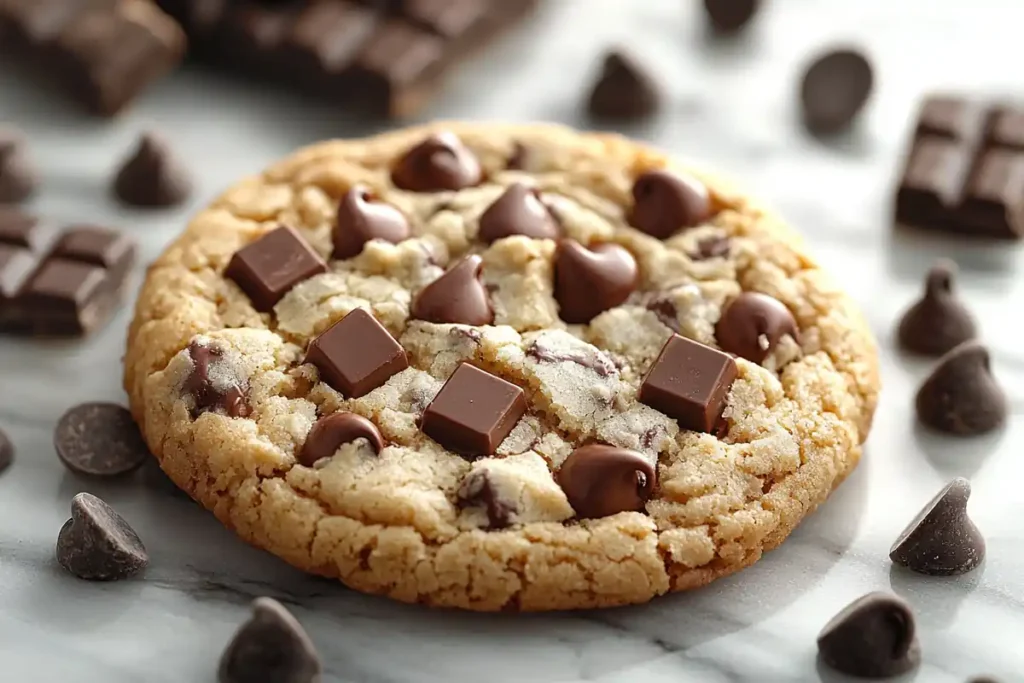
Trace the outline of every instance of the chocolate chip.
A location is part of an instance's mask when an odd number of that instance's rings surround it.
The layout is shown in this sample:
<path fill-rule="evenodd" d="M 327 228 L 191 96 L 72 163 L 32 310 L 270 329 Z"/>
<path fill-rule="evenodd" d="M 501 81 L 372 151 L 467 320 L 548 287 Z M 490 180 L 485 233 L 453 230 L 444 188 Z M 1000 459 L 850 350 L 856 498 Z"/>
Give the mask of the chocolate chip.
<path fill-rule="evenodd" d="M 58 457 L 68 469 L 78 474 L 101 477 L 113 477 L 127 473 L 140 467 L 149 456 L 149 451 L 143 438 L 129 411 L 121 406 L 109 403 L 84 403 L 71 408 L 59 419 L 54 432 L 54 444 Z"/>
<path fill-rule="evenodd" d="M 489 244 L 497 240 L 514 235 L 521 235 L 535 239 L 554 239 L 559 236 L 560 226 L 541 199 L 537 190 L 522 183 L 514 183 L 480 215 L 478 236 L 481 240 Z"/>
<path fill-rule="evenodd" d="M 238 630 L 222 655 L 218 672 L 219 683 L 314 683 L 320 680 L 321 668 L 320 658 L 311 640 L 297 620 L 277 601 L 267 597 L 260 597 L 252 603 L 253 615 Z"/>
<path fill-rule="evenodd" d="M 657 112 L 661 105 L 662 96 L 657 83 L 647 70 L 634 56 L 619 50 L 611 50 L 604 56 L 601 71 L 589 94 L 587 105 L 590 115 L 596 118 L 626 121 L 648 118 Z"/>
<path fill-rule="evenodd" d="M 327 264 L 291 227 L 282 226 L 263 235 L 234 254 L 223 274 L 234 281 L 249 298 L 256 309 L 262 312 L 270 312 L 279 300 L 296 284 L 327 270 Z"/>
<path fill-rule="evenodd" d="M 725 353 L 675 334 L 666 343 L 642 381 L 638 397 L 641 402 L 677 420 L 681 428 L 708 433 L 714 430 L 725 407 L 730 389 L 737 375 L 736 362 Z"/>
<path fill-rule="evenodd" d="M 409 150 L 398 161 L 392 170 L 392 182 L 401 189 L 417 192 L 452 191 L 478 185 L 482 178 L 482 170 L 474 153 L 464 145 L 456 135 L 450 132 L 441 132 L 431 136 Z"/>
<path fill-rule="evenodd" d="M 454 323 L 470 325 L 490 325 L 494 319 L 494 313 L 487 290 L 480 278 L 482 267 L 482 258 L 476 254 L 467 256 L 421 290 L 414 299 L 411 306 L 411 314 L 412 318 L 435 323 Z"/>
<path fill-rule="evenodd" d="M 393 206 L 379 201 L 375 201 L 369 189 L 363 186 L 355 186 L 348 191 L 340 202 L 335 226 L 332 232 L 333 248 L 333 259 L 348 259 L 360 254 L 366 242 L 377 239 L 392 243 L 398 243 L 410 237 L 410 227 L 407 219 L 403 213 Z"/>
<path fill-rule="evenodd" d="M 696 250 L 687 254 L 694 260 L 700 261 L 715 258 L 725 258 L 729 256 L 731 248 L 731 241 L 727 236 L 721 235 L 717 235 L 704 238 L 698 242 Z"/>
<path fill-rule="evenodd" d="M 806 128 L 814 134 L 833 134 L 847 128 L 866 104 L 873 88 L 873 70 L 866 57 L 858 51 L 851 49 L 835 49 L 827 52 L 817 57 L 804 73 L 800 88 L 803 122 Z"/>
<path fill-rule="evenodd" d="M 989 352 L 978 342 L 968 341 L 951 350 L 939 360 L 935 368 L 919 389 L 915 402 L 918 419 L 926 425 L 940 431 L 961 435 L 976 435 L 996 429 L 1004 423 L 1008 412 L 1007 399 L 1002 389 L 991 374 Z"/>
<path fill-rule="evenodd" d="M 147 566 L 149 559 L 144 545 L 129 524 L 105 502 L 89 493 L 79 493 L 73 499 L 71 505 L 71 518 L 61 527 L 56 546 L 56 559 L 62 567 L 78 578 L 90 580 L 109 581 L 124 579 L 136 574 Z"/>
<path fill-rule="evenodd" d="M 460 506 L 467 507 L 482 506 L 486 509 L 490 528 L 498 529 L 507 527 L 511 524 L 512 516 L 516 511 L 514 507 L 501 499 L 489 474 L 484 470 L 472 470 L 462 482 L 457 492 L 457 496 Z"/>
<path fill-rule="evenodd" d="M 375 453 L 379 453 L 384 447 L 383 438 L 378 428 L 369 419 L 351 412 L 338 412 L 320 418 L 313 425 L 299 453 L 298 460 L 300 464 L 311 467 L 319 460 L 333 456 L 340 446 L 364 438 Z"/>
<path fill-rule="evenodd" d="M 646 171 L 635 179 L 632 191 L 634 202 L 629 218 L 630 225 L 658 239 L 666 239 L 680 229 L 697 226 L 710 216 L 711 204 L 707 189 L 699 180 L 662 170 Z"/>
<path fill-rule="evenodd" d="M 587 323 L 602 312 L 622 304 L 636 288 L 639 282 L 639 272 L 635 258 L 628 250 L 617 244 L 601 244 L 589 249 L 574 240 L 564 239 L 559 242 L 555 257 L 554 274 L 554 295 L 559 307 L 559 316 L 568 323 Z"/>
<path fill-rule="evenodd" d="M 13 444 L 4 430 L 0 430 L 0 473 L 7 469 L 12 463 L 14 459 L 15 451 Z"/>
<path fill-rule="evenodd" d="M 0 204 L 23 202 L 34 194 L 38 185 L 38 176 L 34 165 L 28 155 L 27 144 L 22 135 L 12 129 L 0 129 Z"/>
<path fill-rule="evenodd" d="M 481 456 L 492 455 L 526 412 L 527 404 L 522 388 L 466 363 L 462 363 L 451 376 L 424 411 L 421 426 L 423 432 L 446 448 L 471 460 Z"/>
<path fill-rule="evenodd" d="M 900 535 L 890 550 L 890 560 L 919 573 L 935 576 L 943 576 L 963 574 L 976 568 L 984 559 L 986 546 L 984 538 L 967 513 L 967 505 L 971 490 L 970 482 L 963 478 L 956 478 L 948 484 L 926 505 Z"/>
<path fill-rule="evenodd" d="M 866 678 L 886 678 L 896 676 L 915 668 L 920 662 L 920 648 L 916 635 L 915 619 L 909 604 L 896 596 L 875 591 L 855 600 L 827 623 L 818 636 L 818 650 L 823 661 L 836 670 L 849 675 Z"/>
<path fill-rule="evenodd" d="M 514 143 L 512 151 L 506 162 L 506 168 L 510 170 L 525 170 L 528 161 L 529 153 L 528 148 L 522 143 L 518 141 Z"/>
<path fill-rule="evenodd" d="M 193 399 L 191 414 L 193 419 L 205 412 L 213 412 L 235 418 L 246 418 L 252 413 L 246 397 L 248 387 L 246 379 L 240 376 L 238 371 L 229 364 L 222 347 L 195 339 L 188 345 L 188 353 L 192 363 L 192 369 L 182 384 L 182 391 Z"/>
<path fill-rule="evenodd" d="M 977 336 L 977 330 L 973 315 L 959 299 L 954 290 L 954 280 L 957 266 L 949 260 L 940 260 L 932 267 L 927 276 L 923 297 L 905 312 L 899 324 L 897 336 L 901 346 L 909 351 L 926 355 L 942 355 L 956 346 Z"/>
<path fill-rule="evenodd" d="M 319 369 L 321 380 L 350 398 L 358 398 L 381 386 L 391 377 L 409 366 L 406 352 L 384 327 L 369 313 L 362 309 L 355 309 L 311 342 L 307 351 L 305 362 L 314 364 Z"/>
<path fill-rule="evenodd" d="M 792 314 L 784 304 L 771 296 L 756 292 L 744 292 L 730 302 L 723 311 L 715 329 L 716 338 L 720 347 L 727 352 L 735 354 L 752 362 L 759 364 L 776 348 L 782 337 L 787 335 L 798 341 L 799 337 L 796 322 Z"/>
<path fill-rule="evenodd" d="M 554 363 L 565 362 L 570 362 L 593 371 L 600 377 L 604 378 L 617 374 L 617 370 L 613 362 L 603 353 L 595 349 L 590 351 L 579 349 L 560 350 L 550 347 L 538 338 L 526 348 L 526 355 L 542 362 Z"/>
<path fill-rule="evenodd" d="M 745 27 L 758 10 L 760 6 L 760 0 L 703 0 L 707 18 L 711 26 L 717 33 L 724 34 L 734 33 Z"/>
<path fill-rule="evenodd" d="M 660 322 L 677 334 L 680 330 L 680 323 L 678 317 L 678 310 L 674 301 L 666 295 L 655 295 L 646 303 L 646 308 L 654 313 Z"/>
<path fill-rule="evenodd" d="M 575 449 L 564 462 L 557 474 L 557 480 L 577 516 L 581 518 L 599 518 L 630 511 L 641 511 L 653 492 L 656 484 L 656 472 L 653 466 L 643 454 L 630 450 L 602 444 L 591 444 Z"/>
<path fill-rule="evenodd" d="M 154 132 L 146 132 L 141 137 L 132 153 L 123 162 L 114 179 L 113 192 L 118 199 L 128 205 L 144 207 L 170 207 L 186 201 L 191 193 L 193 184 L 190 173 L 162 136 Z"/>

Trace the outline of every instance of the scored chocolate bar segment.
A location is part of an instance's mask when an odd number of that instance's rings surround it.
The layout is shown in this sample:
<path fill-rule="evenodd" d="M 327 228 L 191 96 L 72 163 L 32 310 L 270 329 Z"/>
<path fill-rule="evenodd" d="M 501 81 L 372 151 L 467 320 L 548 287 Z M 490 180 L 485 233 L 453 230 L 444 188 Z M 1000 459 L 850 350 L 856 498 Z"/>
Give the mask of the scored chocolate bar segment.
<path fill-rule="evenodd" d="M 905 224 L 981 237 L 1020 238 L 1024 235 L 1024 108 L 988 104 L 962 97 L 931 97 L 922 106 L 896 198 L 896 221 Z"/>

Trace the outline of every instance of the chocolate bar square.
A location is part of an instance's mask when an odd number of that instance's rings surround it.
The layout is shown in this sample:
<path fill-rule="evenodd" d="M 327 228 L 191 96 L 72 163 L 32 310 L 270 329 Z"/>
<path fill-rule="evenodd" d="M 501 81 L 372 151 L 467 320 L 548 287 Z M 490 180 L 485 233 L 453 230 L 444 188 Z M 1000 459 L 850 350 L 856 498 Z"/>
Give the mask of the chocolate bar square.
<path fill-rule="evenodd" d="M 300 282 L 325 271 L 327 267 L 322 258 L 291 227 L 283 226 L 263 235 L 258 239 L 235 253 L 229 263 L 224 274 L 235 282 L 250 299 L 254 307 L 261 312 L 270 312 L 278 301 L 293 287 Z"/>
<path fill-rule="evenodd" d="M 311 342 L 307 351 L 305 362 L 314 364 L 318 368 L 322 381 L 350 398 L 359 398 L 385 383 L 390 377 L 407 368 L 409 364 L 405 350 L 371 314 L 362 309 L 355 309 Z"/>

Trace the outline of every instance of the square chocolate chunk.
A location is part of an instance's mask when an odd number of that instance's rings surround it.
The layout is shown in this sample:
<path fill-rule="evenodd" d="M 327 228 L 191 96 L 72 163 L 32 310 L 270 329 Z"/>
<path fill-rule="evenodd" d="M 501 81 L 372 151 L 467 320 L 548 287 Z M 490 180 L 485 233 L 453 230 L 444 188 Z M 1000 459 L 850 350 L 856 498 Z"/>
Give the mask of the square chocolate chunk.
<path fill-rule="evenodd" d="M 327 270 L 326 262 L 293 230 L 285 225 L 264 235 L 254 242 L 242 248 L 234 254 L 225 271 L 225 275 L 236 283 L 250 299 L 256 309 L 262 312 L 270 312 L 278 301 L 293 287 L 300 282 Z"/>
<path fill-rule="evenodd" d="M 135 242 L 128 236 L 113 230 L 92 226 L 73 226 L 60 238 L 52 252 L 56 256 L 91 264 L 105 268 L 116 276 L 121 275 L 135 259 Z"/>
<path fill-rule="evenodd" d="M 318 369 L 322 380 L 349 398 L 358 398 L 384 384 L 390 377 L 407 368 L 409 364 L 405 350 L 371 314 L 362 309 L 355 309 L 311 342 L 307 351 L 305 362 L 314 364 Z"/>
<path fill-rule="evenodd" d="M 725 406 L 729 391 L 737 375 L 736 362 L 727 354 L 678 335 L 673 335 L 666 343 L 641 384 L 639 398 L 641 402 L 677 420 L 681 428 L 708 433 L 713 432 Z"/>
<path fill-rule="evenodd" d="M 509 434 L 526 411 L 527 405 L 522 388 L 464 362 L 458 367 L 423 413 L 421 428 L 423 432 L 446 448 L 469 459 L 494 454 L 501 443 Z"/>

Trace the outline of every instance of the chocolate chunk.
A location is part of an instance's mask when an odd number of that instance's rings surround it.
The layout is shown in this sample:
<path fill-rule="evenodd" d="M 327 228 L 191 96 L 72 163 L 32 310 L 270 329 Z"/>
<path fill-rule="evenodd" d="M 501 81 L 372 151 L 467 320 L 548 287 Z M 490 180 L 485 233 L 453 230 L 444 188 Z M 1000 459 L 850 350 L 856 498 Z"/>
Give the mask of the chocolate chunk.
<path fill-rule="evenodd" d="M 963 574 L 976 568 L 984 559 L 986 546 L 984 538 L 967 513 L 967 505 L 971 490 L 970 482 L 964 478 L 956 478 L 948 484 L 926 505 L 900 535 L 890 550 L 890 560 L 919 573 L 935 576 L 943 576 Z"/>
<path fill-rule="evenodd" d="M 305 362 L 314 364 L 319 369 L 321 380 L 350 398 L 359 398 L 385 383 L 389 378 L 409 367 L 406 352 L 384 327 L 369 313 L 362 309 L 355 309 L 312 341 L 307 351 Z"/>
<path fill-rule="evenodd" d="M 13 444 L 7 434 L 0 428 L 0 473 L 7 469 L 12 463 L 14 459 L 15 451 Z"/>
<path fill-rule="evenodd" d="M 418 192 L 454 191 L 477 185 L 482 181 L 482 170 L 475 155 L 455 134 L 448 132 L 441 132 L 432 135 L 406 152 L 397 162 L 392 170 L 392 182 L 401 189 Z"/>
<path fill-rule="evenodd" d="M 602 119 L 628 121 L 648 118 L 657 112 L 661 105 L 662 96 L 658 84 L 643 65 L 632 55 L 619 50 L 611 50 L 604 56 L 601 71 L 590 92 L 587 102 L 587 109 L 591 116 Z"/>
<path fill-rule="evenodd" d="M 511 235 L 521 235 L 535 239 L 556 239 L 561 232 L 560 225 L 541 199 L 538 191 L 518 182 L 509 186 L 503 194 L 484 211 L 479 220 L 478 238 L 488 244 Z"/>
<path fill-rule="evenodd" d="M 340 202 L 335 226 L 332 232 L 333 250 L 333 259 L 348 259 L 360 254 L 366 242 L 375 239 L 397 244 L 410 236 L 409 222 L 403 213 L 391 205 L 375 200 L 367 187 L 357 185 L 349 190 Z"/>
<path fill-rule="evenodd" d="M 316 683 L 320 680 L 321 662 L 314 645 L 300 624 L 279 602 L 267 597 L 261 597 L 252 602 L 253 615 L 238 630 L 222 655 L 218 671 L 218 683 Z"/>
<path fill-rule="evenodd" d="M 658 239 L 666 239 L 680 229 L 697 226 L 711 216 L 710 200 L 706 187 L 696 179 L 662 170 L 646 171 L 635 179 L 632 191 L 634 202 L 629 218 L 630 225 Z"/>
<path fill-rule="evenodd" d="M 760 7 L 760 0 L 704 0 L 705 12 L 710 25 L 714 31 L 720 34 L 730 34 L 738 32 L 748 24 Z"/>
<path fill-rule="evenodd" d="M 923 297 L 905 312 L 900 321 L 897 335 L 901 346 L 908 351 L 926 355 L 940 355 L 960 344 L 977 336 L 977 330 L 973 315 L 954 293 L 955 264 L 947 260 L 940 260 L 933 265 L 926 279 Z"/>
<path fill-rule="evenodd" d="M 731 241 L 727 236 L 721 235 L 704 238 L 698 242 L 696 251 L 689 253 L 690 258 L 697 261 L 715 258 L 725 258 L 729 256 L 731 248 Z"/>
<path fill-rule="evenodd" d="M 790 311 L 783 303 L 772 297 L 758 292 L 744 292 L 730 302 L 723 311 L 715 329 L 716 338 L 720 347 L 727 352 L 735 354 L 752 362 L 759 364 L 776 348 L 783 337 L 788 335 L 796 341 L 800 341 L 796 321 Z"/>
<path fill-rule="evenodd" d="M 15 208 L 0 206 L 0 243 L 17 247 L 21 247 L 35 251 L 42 251 L 50 236 L 44 226 L 34 217 Z"/>
<path fill-rule="evenodd" d="M 494 319 L 494 313 L 487 290 L 480 278 L 482 267 L 482 258 L 477 255 L 469 255 L 450 268 L 445 273 L 422 289 L 412 302 L 411 311 L 412 318 L 437 323 L 456 323 L 470 325 L 490 325 Z"/>
<path fill-rule="evenodd" d="M 191 397 L 193 402 L 191 413 L 193 420 L 205 412 L 212 412 L 234 418 L 248 417 L 252 412 L 247 400 L 248 381 L 227 359 L 224 349 L 216 344 L 195 339 L 188 345 L 188 353 L 193 365 L 190 373 L 183 382 L 182 391 Z"/>
<path fill-rule="evenodd" d="M 369 419 L 351 412 L 338 412 L 320 418 L 313 425 L 299 454 L 298 460 L 303 465 L 311 467 L 320 459 L 332 457 L 343 444 L 350 443 L 358 439 L 365 439 L 374 452 L 379 454 L 384 446 L 383 438 L 379 430 Z"/>
<path fill-rule="evenodd" d="M 54 443 L 57 454 L 63 464 L 70 470 L 78 474 L 99 477 L 114 477 L 136 470 L 149 456 L 149 451 L 144 440 L 129 411 L 119 405 L 108 403 L 84 403 L 71 408 L 59 419 L 54 432 Z"/>
<path fill-rule="evenodd" d="M 391 20 L 385 22 L 369 39 L 356 59 L 352 72 L 352 90 L 359 94 L 362 107 L 374 115 L 398 118 L 408 116 L 422 107 L 423 101 L 435 87 L 435 79 L 444 71 L 447 61 L 453 57 L 456 50 L 455 41 L 442 39 L 403 20 Z"/>
<path fill-rule="evenodd" d="M 866 57 L 859 51 L 852 49 L 835 49 L 817 57 L 806 70 L 802 78 L 800 95 L 803 123 L 808 130 L 815 134 L 833 134 L 847 128 L 861 111 L 871 95 L 874 80 L 872 67 Z"/>
<path fill-rule="evenodd" d="M 675 334 L 666 343 L 644 378 L 639 391 L 639 401 L 677 420 L 681 428 L 708 433 L 713 432 L 727 402 L 729 391 L 738 374 L 735 362 L 728 354 Z"/>
<path fill-rule="evenodd" d="M 564 462 L 558 472 L 557 480 L 578 518 L 598 518 L 610 516 L 620 512 L 641 511 L 652 494 L 656 485 L 656 470 L 644 455 L 635 451 L 602 444 L 591 444 L 575 449 Z"/>
<path fill-rule="evenodd" d="M 457 492 L 457 496 L 460 506 L 465 507 L 481 506 L 485 508 L 488 517 L 489 527 L 493 529 L 507 528 L 512 522 L 512 517 L 517 511 L 510 503 L 501 499 L 496 486 L 486 470 L 473 470 L 463 480 Z"/>
<path fill-rule="evenodd" d="M 296 10 L 294 19 L 281 42 L 279 64 L 288 66 L 291 72 L 290 77 L 303 82 L 307 89 L 322 88 L 329 91 L 339 86 L 344 89 L 349 70 L 363 46 L 371 36 L 377 24 L 377 17 L 374 12 L 348 2 L 322 2 L 318 3 L 302 3 Z M 289 13 L 286 7 L 282 13 Z"/>
<path fill-rule="evenodd" d="M 326 263 L 294 230 L 286 226 L 281 226 L 257 239 L 234 254 L 225 271 L 225 276 L 233 280 L 249 298 L 256 309 L 262 312 L 270 312 L 279 300 L 296 284 L 327 270 Z"/>
<path fill-rule="evenodd" d="M 11 129 L 0 129 L 0 204 L 21 202 L 29 198 L 35 193 L 38 183 L 38 176 L 34 165 L 29 157 L 26 142 L 21 134 Z"/>
<path fill-rule="evenodd" d="M 526 411 L 527 405 L 524 393 L 520 387 L 466 363 L 462 363 L 451 376 L 423 413 L 421 428 L 423 432 L 446 448 L 471 460 L 481 456 L 493 455 Z"/>
<path fill-rule="evenodd" d="M 628 250 L 617 244 L 601 244 L 589 249 L 572 239 L 563 239 L 559 243 L 555 257 L 554 272 L 554 295 L 559 307 L 559 316 L 568 323 L 588 323 L 600 313 L 624 303 L 639 284 L 639 271 L 635 258 Z"/>
<path fill-rule="evenodd" d="M 135 532 L 126 521 L 105 502 L 89 493 L 79 493 L 73 499 L 71 505 L 71 518 L 61 527 L 56 546 L 56 559 L 61 566 L 76 577 L 87 580 L 112 581 L 128 578 L 147 567 L 149 559 L 145 547 Z"/>
<path fill-rule="evenodd" d="M 918 419 L 927 426 L 940 431 L 960 435 L 976 435 L 996 429 L 1005 422 L 1008 411 L 1007 399 L 1002 389 L 991 374 L 989 354 L 986 348 L 978 342 L 968 341 L 954 348 L 939 360 L 935 368 L 919 389 L 915 403 Z"/>
<path fill-rule="evenodd" d="M 144 207 L 169 207 L 185 202 L 192 191 L 192 181 L 189 173 L 165 140 L 153 131 L 142 135 L 135 148 L 116 173 L 113 184 L 113 192 L 118 199 L 128 205 Z"/>
<path fill-rule="evenodd" d="M 849 675 L 865 678 L 888 678 L 902 674 L 916 667 L 920 661 L 920 648 L 916 635 L 915 618 L 908 603 L 896 596 L 875 591 L 855 600 L 829 621 L 819 634 L 817 643 L 821 659 L 834 669 Z"/>

